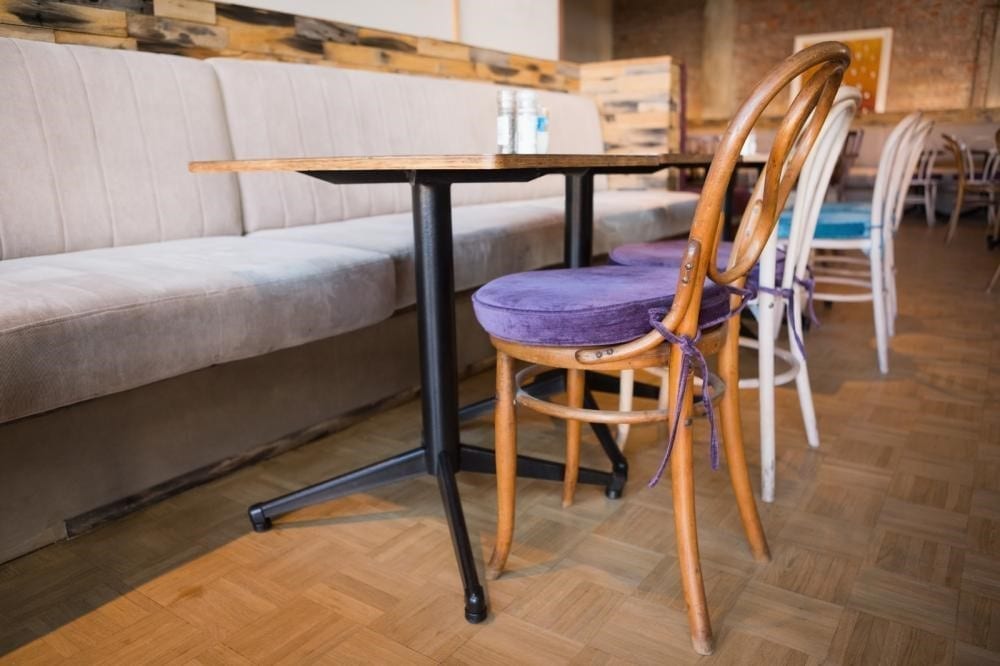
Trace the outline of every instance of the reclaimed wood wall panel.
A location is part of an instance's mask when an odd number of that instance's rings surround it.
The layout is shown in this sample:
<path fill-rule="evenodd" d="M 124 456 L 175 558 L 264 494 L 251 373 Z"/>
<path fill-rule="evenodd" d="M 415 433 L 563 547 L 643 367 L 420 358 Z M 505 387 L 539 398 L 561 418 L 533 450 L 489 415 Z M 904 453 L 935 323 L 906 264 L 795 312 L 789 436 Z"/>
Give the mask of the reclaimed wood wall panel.
<path fill-rule="evenodd" d="M 317 63 L 344 67 L 486 81 L 560 91 L 576 91 L 580 88 L 578 66 L 568 63 L 541 60 L 457 43 L 205 0 L 0 0 L 0 35 L 22 38 L 169 53 L 201 58 L 221 56 Z M 76 32 L 78 39 L 67 35 Z"/>
<path fill-rule="evenodd" d="M 618 154 L 662 152 L 675 152 L 680 150 L 680 67 L 676 60 L 668 56 L 587 63 L 579 66 L 580 92 L 593 97 L 597 102 L 602 120 L 602 130 L 606 152 Z M 674 182 L 675 175 L 667 172 L 647 175 L 612 176 L 609 181 L 612 187 L 626 189 L 668 186 Z"/>
<path fill-rule="evenodd" d="M 0 4 L 0 23 L 6 24 L 30 26 L 46 29 L 56 29 L 102 35 L 127 37 L 126 19 L 127 15 L 125 11 L 106 9 L 61 2 L 52 2 L 44 0 L 3 0 Z"/>

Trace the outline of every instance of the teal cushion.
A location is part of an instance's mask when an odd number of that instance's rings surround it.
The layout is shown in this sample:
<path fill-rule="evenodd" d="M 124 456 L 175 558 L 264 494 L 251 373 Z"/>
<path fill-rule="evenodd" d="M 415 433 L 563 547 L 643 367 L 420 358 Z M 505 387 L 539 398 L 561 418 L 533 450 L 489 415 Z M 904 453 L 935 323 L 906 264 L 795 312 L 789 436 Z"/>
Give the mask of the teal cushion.
<path fill-rule="evenodd" d="M 824 204 L 821 210 L 814 237 L 820 239 L 842 239 L 867 238 L 870 233 L 870 205 L 868 210 L 856 209 L 828 210 L 828 204 Z M 792 210 L 784 210 L 779 219 L 779 238 L 784 239 L 789 238 L 792 215 Z"/>

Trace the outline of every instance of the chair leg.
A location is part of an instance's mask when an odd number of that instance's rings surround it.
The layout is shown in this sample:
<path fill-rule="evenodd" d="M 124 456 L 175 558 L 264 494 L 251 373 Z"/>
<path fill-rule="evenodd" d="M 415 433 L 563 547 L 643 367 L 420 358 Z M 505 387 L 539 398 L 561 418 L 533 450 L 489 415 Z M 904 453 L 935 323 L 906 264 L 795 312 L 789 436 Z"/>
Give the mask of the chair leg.
<path fill-rule="evenodd" d="M 775 334 L 775 296 L 763 291 L 758 294 L 758 343 L 759 415 L 761 472 L 761 499 L 765 502 L 774 502 L 776 481 L 775 474 L 776 445 L 774 362 Z"/>
<path fill-rule="evenodd" d="M 497 490 L 497 529 L 495 546 L 487 566 L 487 578 L 491 580 L 498 578 L 503 570 L 511 548 L 514 527 L 517 461 L 516 424 L 516 412 L 514 378 L 514 358 L 498 350 L 497 355 L 496 379 L 495 438 L 495 451 Z"/>
<path fill-rule="evenodd" d="M 896 314 L 898 311 L 898 304 L 896 301 L 896 267 L 895 244 L 890 236 L 885 245 L 885 262 L 882 274 L 885 276 L 885 292 L 886 296 L 885 313 L 886 332 L 890 338 L 896 335 Z"/>
<path fill-rule="evenodd" d="M 582 421 L 569 419 L 566 426 L 566 455 L 562 503 L 563 507 L 572 506 L 579 472 Z M 567 404 L 572 407 L 582 407 L 584 399 L 585 372 L 581 370 L 567 370 Z"/>
<path fill-rule="evenodd" d="M 945 243 L 950 243 L 957 230 L 958 221 L 964 201 L 965 189 L 963 182 L 960 182 L 956 193 L 955 205 L 949 220 L 949 224 L 945 239 Z"/>
<path fill-rule="evenodd" d="M 887 308 L 884 281 L 885 277 L 880 248 L 876 247 L 872 249 L 870 261 L 873 312 L 878 365 L 881 374 L 887 374 L 889 370 L 888 345 Z"/>
<path fill-rule="evenodd" d="M 619 411 L 626 412 L 632 410 L 635 370 L 623 370 L 620 372 L 619 387 Z M 616 443 L 619 449 L 623 451 L 627 442 L 630 430 L 630 424 L 620 424 L 617 426 Z"/>
<path fill-rule="evenodd" d="M 933 183 L 929 182 L 924 185 L 924 199 L 925 213 L 928 226 L 932 227 L 936 225 L 936 212 L 935 208 L 936 202 L 935 200 Z"/>
<path fill-rule="evenodd" d="M 795 378 L 798 396 L 808 443 L 810 447 L 817 448 L 820 444 L 817 421 L 811 390 L 806 359 L 802 352 L 794 342 L 796 332 L 802 340 L 802 322 L 801 317 L 788 317 L 789 339 L 791 343 L 792 352 L 799 364 L 799 370 Z M 795 312 L 802 312 L 802 293 L 797 291 L 795 296 L 797 302 Z"/>
<path fill-rule="evenodd" d="M 671 456 L 671 472 L 673 504 L 677 545 L 682 586 L 687 609 L 693 649 L 700 655 L 712 654 L 714 648 L 712 632 L 700 563 L 696 524 L 692 440 L 692 381 L 689 376 L 687 388 Z M 679 389 L 681 358 L 680 350 L 675 347 L 671 352 L 670 373 L 670 404 L 677 404 Z M 675 416 L 671 410 L 671 420 Z"/>
<path fill-rule="evenodd" d="M 738 317 L 732 317 L 728 322 L 727 339 L 719 353 L 719 365 L 720 375 L 727 388 L 720 401 L 720 412 L 727 465 L 741 519 L 751 552 L 757 561 L 765 562 L 770 560 L 769 549 L 757 509 L 745 457 L 740 410 L 738 382 L 739 378 L 739 353 L 738 338 L 740 322 Z"/>
<path fill-rule="evenodd" d="M 994 273 L 990 281 L 988 287 L 987 285 L 986 293 L 990 293 L 1000 278 L 1000 264 L 998 264 L 997 268 Z"/>

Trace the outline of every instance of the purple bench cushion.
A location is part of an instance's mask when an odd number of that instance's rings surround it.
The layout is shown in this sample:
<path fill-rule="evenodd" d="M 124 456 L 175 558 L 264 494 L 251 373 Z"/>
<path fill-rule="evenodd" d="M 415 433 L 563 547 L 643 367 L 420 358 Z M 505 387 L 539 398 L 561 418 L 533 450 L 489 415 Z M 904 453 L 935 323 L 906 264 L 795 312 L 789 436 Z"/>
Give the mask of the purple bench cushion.
<path fill-rule="evenodd" d="M 677 239 L 664 241 L 621 245 L 612 250 L 609 254 L 609 259 L 612 264 L 630 266 L 648 266 L 653 265 L 679 267 L 686 251 L 688 239 Z M 728 263 L 733 243 L 726 241 L 720 242 L 716 259 L 720 269 L 724 269 Z M 777 253 L 776 273 L 779 277 L 783 274 L 785 254 L 780 248 Z M 747 282 L 752 285 L 758 283 L 759 269 L 759 264 L 752 269 Z"/>
<path fill-rule="evenodd" d="M 651 330 L 650 309 L 667 308 L 672 304 L 678 278 L 678 269 L 674 267 L 650 266 L 609 266 L 525 272 L 505 276 L 488 283 L 473 295 L 473 304 L 477 318 L 487 332 L 500 339 L 527 344 L 559 346 L 592 346 L 621 343 L 640 337 Z M 729 311 L 728 292 L 706 281 L 700 318 L 701 322 L 709 322 L 725 315 Z"/>

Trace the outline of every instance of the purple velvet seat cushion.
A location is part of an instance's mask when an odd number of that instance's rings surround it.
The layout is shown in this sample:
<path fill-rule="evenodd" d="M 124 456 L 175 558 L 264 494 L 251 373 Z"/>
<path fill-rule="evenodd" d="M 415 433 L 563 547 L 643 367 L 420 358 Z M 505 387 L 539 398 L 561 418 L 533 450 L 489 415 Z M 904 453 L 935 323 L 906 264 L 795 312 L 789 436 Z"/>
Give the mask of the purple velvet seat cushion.
<path fill-rule="evenodd" d="M 609 254 L 609 259 L 612 264 L 631 266 L 655 265 L 679 267 L 687 250 L 688 239 L 679 239 L 663 241 L 628 244 L 614 248 Z M 726 241 L 721 241 L 718 248 L 717 259 L 720 269 L 724 269 L 728 263 L 733 243 Z M 777 254 L 776 274 L 780 277 L 784 269 L 785 254 L 780 248 Z M 748 284 L 757 284 L 759 273 L 759 264 L 754 266 L 748 278 Z"/>
<path fill-rule="evenodd" d="M 609 266 L 524 272 L 505 276 L 489 282 L 473 295 L 474 310 L 481 325 L 491 335 L 509 341 L 529 344 L 559 346 L 592 346 L 621 343 L 640 337 L 651 330 L 649 311 L 654 308 L 669 308 L 673 300 L 679 273 L 676 267 L 650 266 Z M 702 324 L 724 316 L 729 310 L 729 293 L 718 286 L 706 280 L 700 317 Z"/>

